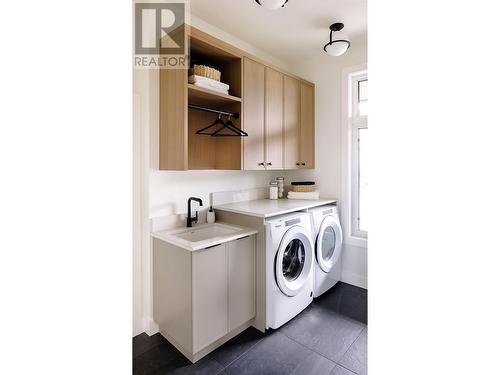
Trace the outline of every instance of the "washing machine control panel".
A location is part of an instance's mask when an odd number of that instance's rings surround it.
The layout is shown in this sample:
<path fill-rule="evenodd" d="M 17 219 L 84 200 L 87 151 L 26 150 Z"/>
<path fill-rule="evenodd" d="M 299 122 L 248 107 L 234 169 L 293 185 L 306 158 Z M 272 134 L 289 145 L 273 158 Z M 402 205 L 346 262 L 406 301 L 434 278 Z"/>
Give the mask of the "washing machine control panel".
<path fill-rule="evenodd" d="M 295 218 L 297 219 L 293 219 L 291 220 L 285 221 L 285 226 L 287 227 L 293 225 L 298 224 L 302 221 L 301 220 L 300 218 Z"/>

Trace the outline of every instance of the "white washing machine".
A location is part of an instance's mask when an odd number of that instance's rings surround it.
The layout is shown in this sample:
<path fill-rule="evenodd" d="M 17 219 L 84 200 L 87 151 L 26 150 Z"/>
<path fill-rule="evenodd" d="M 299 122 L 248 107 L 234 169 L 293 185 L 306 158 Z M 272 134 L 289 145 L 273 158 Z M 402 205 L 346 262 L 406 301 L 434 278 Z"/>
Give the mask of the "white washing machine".
<path fill-rule="evenodd" d="M 314 247 L 314 297 L 318 297 L 336 284 L 341 277 L 342 231 L 337 207 L 332 205 L 328 205 L 310 209 L 309 212 L 311 216 L 312 232 Z"/>
<path fill-rule="evenodd" d="M 311 235 L 310 215 L 306 213 L 294 213 L 272 218 L 266 221 L 266 328 L 276 329 L 297 315 L 311 303 L 313 298 L 313 282 L 314 248 Z"/>

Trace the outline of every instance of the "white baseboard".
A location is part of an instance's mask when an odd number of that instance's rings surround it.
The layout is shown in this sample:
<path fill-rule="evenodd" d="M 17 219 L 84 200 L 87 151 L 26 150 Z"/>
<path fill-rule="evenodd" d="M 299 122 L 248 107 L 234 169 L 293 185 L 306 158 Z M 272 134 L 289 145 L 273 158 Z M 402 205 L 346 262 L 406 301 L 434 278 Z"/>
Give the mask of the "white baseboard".
<path fill-rule="evenodd" d="M 159 328 L 152 318 L 144 318 L 143 321 L 143 326 L 144 332 L 150 336 L 151 336 L 159 332 Z"/>
<path fill-rule="evenodd" d="M 341 281 L 346 283 L 366 289 L 368 289 L 367 277 L 361 275 L 343 271 L 341 275 Z"/>

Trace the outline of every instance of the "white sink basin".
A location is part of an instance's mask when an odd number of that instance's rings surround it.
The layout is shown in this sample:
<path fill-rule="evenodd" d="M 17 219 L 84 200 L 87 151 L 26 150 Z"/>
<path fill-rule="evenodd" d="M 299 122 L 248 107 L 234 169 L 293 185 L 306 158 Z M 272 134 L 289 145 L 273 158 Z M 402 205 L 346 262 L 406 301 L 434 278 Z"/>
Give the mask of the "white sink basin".
<path fill-rule="evenodd" d="M 224 225 L 218 224 L 212 224 L 207 226 L 198 228 L 188 228 L 186 231 L 174 234 L 172 235 L 187 241 L 192 242 L 196 242 L 210 240 L 222 236 L 233 234 L 240 230 L 237 228 L 232 228 Z"/>
<path fill-rule="evenodd" d="M 157 238 L 172 244 L 192 251 L 194 250 L 198 250 L 217 245 L 226 242 L 238 239 L 249 235 L 256 234 L 257 230 L 237 226 L 219 223 L 214 223 L 212 224 L 207 224 L 197 225 L 191 228 L 184 228 L 161 232 L 153 233 L 153 237 Z"/>

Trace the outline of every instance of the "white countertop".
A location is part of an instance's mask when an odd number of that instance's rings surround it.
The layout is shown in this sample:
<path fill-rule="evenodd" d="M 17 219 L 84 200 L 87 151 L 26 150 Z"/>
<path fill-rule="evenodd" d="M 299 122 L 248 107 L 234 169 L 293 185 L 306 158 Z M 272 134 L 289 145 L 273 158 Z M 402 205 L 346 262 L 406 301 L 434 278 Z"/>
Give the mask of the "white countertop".
<path fill-rule="evenodd" d="M 175 246 L 183 248 L 190 251 L 195 251 L 218 245 L 252 235 L 256 234 L 258 230 L 225 223 L 217 222 L 213 224 L 200 224 L 190 228 L 185 227 L 151 233 L 152 237 L 169 243 Z M 204 231 L 209 233 L 201 238 L 196 238 L 197 235 Z"/>
<path fill-rule="evenodd" d="M 337 202 L 335 199 L 303 200 L 281 199 L 276 200 L 264 199 L 259 200 L 253 200 L 217 205 L 213 207 L 216 210 L 226 211 L 241 214 L 265 218 L 293 212 Z"/>

